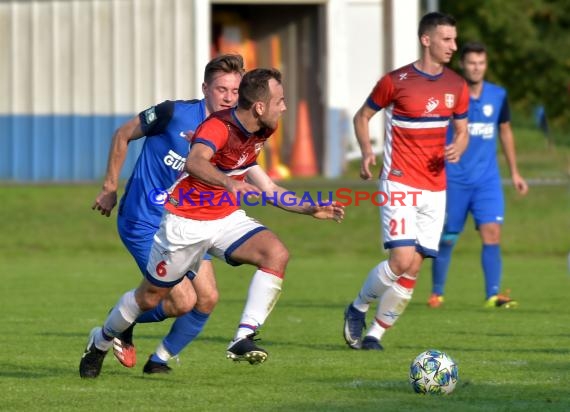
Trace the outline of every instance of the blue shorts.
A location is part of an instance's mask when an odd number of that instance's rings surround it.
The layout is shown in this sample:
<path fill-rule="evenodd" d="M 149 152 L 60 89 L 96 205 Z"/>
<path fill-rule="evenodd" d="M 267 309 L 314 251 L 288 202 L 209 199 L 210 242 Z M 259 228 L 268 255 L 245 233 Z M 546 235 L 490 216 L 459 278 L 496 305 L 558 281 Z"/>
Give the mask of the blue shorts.
<path fill-rule="evenodd" d="M 135 260 L 142 274 L 146 274 L 147 270 L 147 265 L 153 241 L 154 235 L 158 229 L 158 227 L 142 222 L 134 222 L 119 215 L 117 219 L 117 224 L 118 232 L 123 243 Z M 212 258 L 207 252 L 202 259 L 207 260 L 211 260 Z"/>
<path fill-rule="evenodd" d="M 474 186 L 464 186 L 455 184 L 448 182 L 447 192 L 446 213 L 446 221 L 444 227 L 444 233 L 462 233 L 469 212 L 471 213 L 475 222 L 476 230 L 481 224 L 492 223 L 502 224 L 504 219 L 504 200 L 502 187 L 500 179 L 493 179 L 482 184 Z"/>

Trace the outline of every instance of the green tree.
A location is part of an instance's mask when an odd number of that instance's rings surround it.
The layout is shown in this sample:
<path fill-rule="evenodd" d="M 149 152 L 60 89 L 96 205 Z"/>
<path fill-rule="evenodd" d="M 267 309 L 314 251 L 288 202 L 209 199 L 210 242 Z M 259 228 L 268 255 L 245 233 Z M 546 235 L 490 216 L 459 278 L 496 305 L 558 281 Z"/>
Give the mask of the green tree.
<path fill-rule="evenodd" d="M 440 11 L 453 15 L 458 20 L 459 36 L 459 45 L 466 41 L 476 40 L 481 41 L 487 45 L 489 53 L 488 79 L 506 87 L 509 93 L 510 102 L 516 110 L 530 115 L 534 107 L 540 104 L 544 105 L 551 125 L 561 128 L 570 124 L 570 2 L 562 0 L 442 0 L 440 4 Z"/>

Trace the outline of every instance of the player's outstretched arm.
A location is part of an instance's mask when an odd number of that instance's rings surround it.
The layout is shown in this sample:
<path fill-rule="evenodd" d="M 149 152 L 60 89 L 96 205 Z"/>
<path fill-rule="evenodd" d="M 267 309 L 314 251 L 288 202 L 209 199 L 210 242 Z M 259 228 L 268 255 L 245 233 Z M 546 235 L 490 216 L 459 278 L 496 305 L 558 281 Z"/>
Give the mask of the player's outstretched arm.
<path fill-rule="evenodd" d="M 338 223 L 342 222 L 344 218 L 345 213 L 344 206 L 336 201 L 332 201 L 330 204 L 321 206 L 316 204 L 311 214 L 314 217 L 318 219 L 328 219 L 336 221 Z"/>
<path fill-rule="evenodd" d="M 100 211 L 102 215 L 109 217 L 117 202 L 117 192 L 120 173 L 126 157 L 128 149 L 128 144 L 131 140 L 135 140 L 144 136 L 140 124 L 139 116 L 135 116 L 117 129 L 114 134 L 109 152 L 106 173 L 102 189 L 96 198 L 94 203 L 91 209 Z"/>
<path fill-rule="evenodd" d="M 259 165 L 249 168 L 246 179 L 257 187 L 266 195 L 265 198 L 275 206 L 289 212 L 311 215 L 318 219 L 329 219 L 341 222 L 344 217 L 344 206 L 334 200 L 326 201 L 324 205 L 319 205 L 314 202 L 303 201 L 291 191 L 275 183 Z"/>

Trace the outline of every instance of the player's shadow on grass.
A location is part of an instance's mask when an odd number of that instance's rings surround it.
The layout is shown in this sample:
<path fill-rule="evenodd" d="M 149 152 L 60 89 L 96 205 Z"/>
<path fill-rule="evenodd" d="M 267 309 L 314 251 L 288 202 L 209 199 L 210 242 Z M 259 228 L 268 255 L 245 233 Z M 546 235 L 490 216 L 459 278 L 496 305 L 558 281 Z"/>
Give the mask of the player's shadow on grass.
<path fill-rule="evenodd" d="M 0 371 L 0 377 L 4 378 L 27 379 L 38 379 L 52 377 L 55 375 L 60 375 L 66 372 L 65 368 L 56 368 L 52 367 L 44 369 L 36 367 L 27 366 L 22 364 L 16 364 L 4 363 L 2 368 Z"/>
<path fill-rule="evenodd" d="M 37 365 L 32 366 L 23 364 L 8 363 L 4 363 L 2 368 L 0 371 L 0 378 L 29 379 L 39 379 L 69 376 L 75 376 L 79 380 L 80 379 L 78 368 L 77 366 L 69 367 L 68 363 L 65 367 L 45 367 Z M 118 371 L 112 370 L 105 373 L 110 376 L 115 376 L 119 374 Z"/>
<path fill-rule="evenodd" d="M 336 310 L 341 312 L 341 317 L 348 303 L 349 302 L 334 302 L 330 301 L 324 302 L 319 302 L 311 299 L 307 297 L 307 299 L 302 299 L 294 300 L 283 298 L 280 299 L 277 304 L 276 309 L 285 307 L 294 308 L 298 308 L 325 309 L 329 310 L 331 309 Z M 224 305 L 235 305 L 241 309 L 243 307 L 244 301 L 243 299 L 223 299 Z"/>
<path fill-rule="evenodd" d="M 270 352 L 277 348 L 283 347 L 288 348 L 294 347 L 301 348 L 305 348 L 318 351 L 347 351 L 347 346 L 341 341 L 338 343 L 321 343 L 317 342 L 315 337 L 315 342 L 306 342 L 301 342 L 298 340 L 294 340 L 274 339 L 268 338 L 266 339 L 262 339 L 256 344 Z M 203 343 L 221 344 L 225 348 L 228 344 L 228 338 L 219 336 L 209 336 L 203 335 L 196 339 Z"/>
<path fill-rule="evenodd" d="M 291 300 L 281 299 L 277 305 L 277 309 L 285 307 L 294 308 L 300 308 L 321 309 L 334 310 L 338 313 L 340 313 L 341 321 L 344 311 L 347 306 L 349 301 L 340 303 L 338 302 L 324 302 L 312 301 L 308 298 L 305 300 Z"/>
<path fill-rule="evenodd" d="M 475 348 L 469 348 L 465 346 L 456 347 L 450 346 L 446 346 L 446 352 L 454 352 L 452 351 L 461 352 L 474 352 L 509 353 L 539 353 L 555 355 L 563 355 L 570 354 L 570 349 L 564 348 L 529 348 L 525 349 L 517 348 L 499 348 L 495 346 L 492 346 L 488 348 L 483 348 L 479 347 Z M 398 345 L 397 348 L 402 349 L 417 349 L 417 346 L 407 345 Z"/>
<path fill-rule="evenodd" d="M 428 307 L 427 303 L 427 296 L 425 301 L 420 298 L 415 298 L 410 302 L 406 313 L 412 311 L 435 315 L 444 316 L 451 312 L 455 313 L 460 312 L 476 315 L 503 316 L 513 316 L 515 319 L 523 317 L 542 315 L 552 316 L 552 309 L 548 308 L 542 309 L 532 308 L 522 305 L 516 308 L 507 309 L 505 308 L 488 308 L 483 306 L 483 301 L 461 301 L 449 302 L 447 299 L 446 302 L 442 307 L 435 309 Z"/>
<path fill-rule="evenodd" d="M 318 350 L 326 350 L 333 351 L 346 349 L 346 345 L 341 342 L 338 344 L 324 344 L 316 342 L 315 343 L 309 342 L 302 343 L 293 340 L 289 341 L 285 341 L 281 339 L 277 342 L 272 342 L 269 337 L 258 342 L 259 346 L 267 349 L 268 348 L 274 347 L 274 345 L 283 345 L 308 348 Z M 217 343 L 224 350 L 225 350 L 232 336 L 213 336 L 205 334 L 200 334 L 194 342 L 209 343 Z M 134 339 L 135 343 L 140 340 L 159 341 L 164 337 L 164 333 L 157 333 L 153 334 L 145 333 L 139 333 L 135 331 Z M 36 334 L 39 336 L 72 337 L 84 337 L 84 334 L 72 333 L 60 333 L 46 332 Z M 84 347 L 80 345 L 81 346 L 78 352 L 80 354 Z"/>
<path fill-rule="evenodd" d="M 108 378 L 117 378 L 121 379 L 126 378 L 150 382 L 155 381 L 167 381 L 174 384 L 178 383 L 182 384 L 186 382 L 184 379 L 162 374 L 146 375 L 142 374 L 142 365 L 132 369 L 128 369 L 117 365 L 111 365 L 112 359 L 106 359 L 100 378 L 94 379 L 81 379 L 77 367 L 52 367 L 32 366 L 21 364 L 5 363 L 0 371 L 0 378 L 15 379 L 52 379 L 55 377 L 63 378 L 76 377 L 78 381 L 87 382 L 94 382 Z"/>

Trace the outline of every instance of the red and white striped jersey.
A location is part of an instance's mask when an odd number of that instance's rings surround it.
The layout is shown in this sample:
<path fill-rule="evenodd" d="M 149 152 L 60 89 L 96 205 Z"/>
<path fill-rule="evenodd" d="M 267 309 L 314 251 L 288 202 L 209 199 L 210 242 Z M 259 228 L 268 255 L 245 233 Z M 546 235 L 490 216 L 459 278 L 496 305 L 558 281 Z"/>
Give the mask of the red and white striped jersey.
<path fill-rule="evenodd" d="M 461 119 L 467 117 L 469 95 L 466 83 L 462 77 L 447 67 L 439 74 L 434 76 L 424 73 L 415 68 L 412 63 L 385 75 L 378 81 L 367 100 L 367 105 L 376 110 L 385 109 L 385 134 L 383 166 L 381 178 L 399 182 L 415 188 L 435 191 L 446 190 L 444 151 L 447 129 L 451 118 Z"/>

